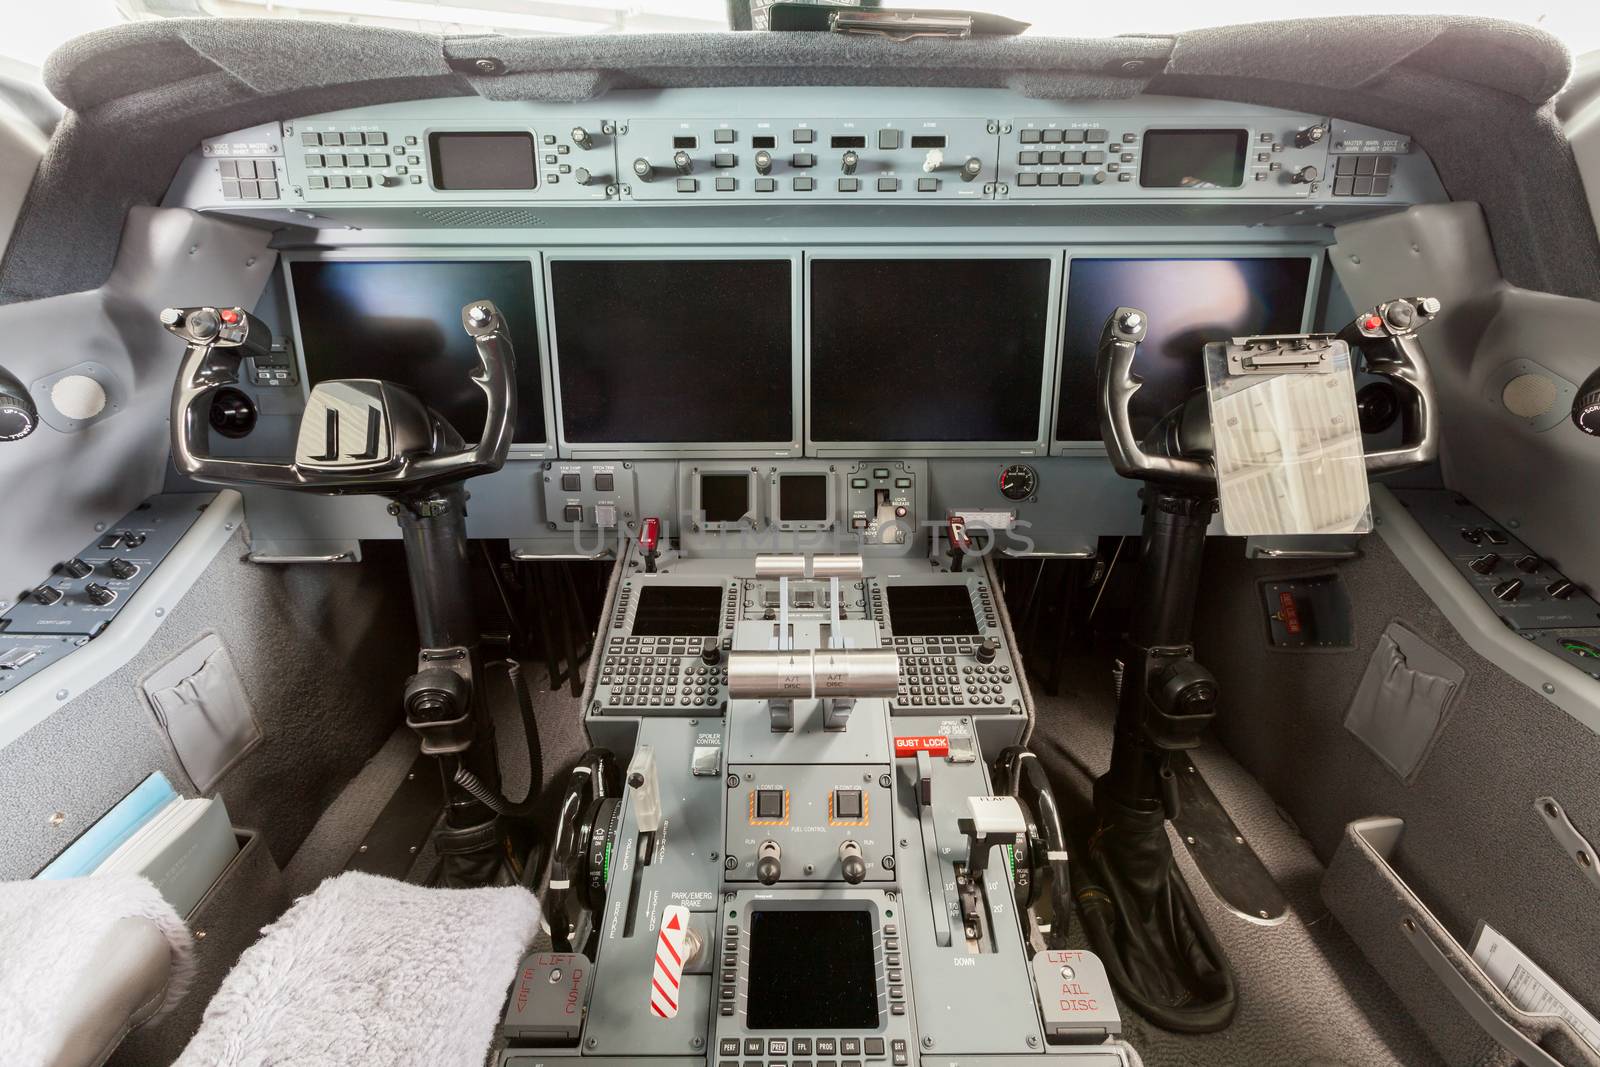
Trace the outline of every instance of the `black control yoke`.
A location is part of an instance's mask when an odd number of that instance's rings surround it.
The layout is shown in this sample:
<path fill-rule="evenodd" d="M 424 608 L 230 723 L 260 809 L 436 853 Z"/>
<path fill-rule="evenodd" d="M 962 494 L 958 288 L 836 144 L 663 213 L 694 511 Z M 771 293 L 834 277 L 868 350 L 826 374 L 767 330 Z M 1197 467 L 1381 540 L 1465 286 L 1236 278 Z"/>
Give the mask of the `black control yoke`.
<path fill-rule="evenodd" d="M 1395 471 L 1430 463 L 1437 455 L 1439 432 L 1427 361 L 1415 332 L 1438 314 L 1441 303 L 1434 297 L 1392 299 L 1361 315 L 1336 336 L 1363 354 L 1366 370 L 1393 380 L 1404 398 L 1404 444 L 1397 448 L 1366 453 L 1364 463 L 1369 474 Z M 1148 317 L 1139 308 L 1118 307 L 1105 322 L 1097 355 L 1097 388 L 1103 439 L 1116 471 L 1124 477 L 1201 488 L 1215 488 L 1216 478 L 1212 457 L 1198 448 L 1192 453 L 1147 451 L 1133 430 L 1128 406 L 1143 382 L 1132 370 L 1137 348 L 1147 335 Z"/>
<path fill-rule="evenodd" d="M 238 381 L 243 357 L 266 354 L 271 344 L 269 328 L 242 308 L 167 308 L 160 315 L 163 326 L 188 344 L 175 386 L 171 410 L 173 457 L 179 471 L 199 481 L 226 485 L 249 484 L 327 494 L 399 494 L 463 480 L 502 468 L 517 424 L 515 358 L 500 311 L 487 300 L 468 303 L 462 310 L 462 326 L 475 342 L 480 364 L 471 377 L 487 397 L 488 409 L 480 441 L 468 446 L 455 429 L 407 390 L 392 383 L 365 379 L 326 381 L 314 386 L 304 410 L 294 462 L 282 463 L 212 457 L 208 445 L 208 414 L 213 392 Z"/>

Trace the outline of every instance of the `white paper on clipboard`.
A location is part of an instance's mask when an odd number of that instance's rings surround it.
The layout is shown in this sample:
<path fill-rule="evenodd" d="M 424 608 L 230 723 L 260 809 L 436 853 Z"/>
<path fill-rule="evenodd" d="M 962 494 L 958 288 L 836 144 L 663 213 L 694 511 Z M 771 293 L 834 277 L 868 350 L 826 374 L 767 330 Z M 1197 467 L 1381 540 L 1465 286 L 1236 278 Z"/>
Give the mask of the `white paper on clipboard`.
<path fill-rule="evenodd" d="M 1371 528 L 1370 502 L 1349 347 L 1345 342 L 1323 337 L 1293 338 L 1261 337 L 1209 343 L 1203 349 L 1223 531 L 1233 536 L 1367 533 Z"/>
<path fill-rule="evenodd" d="M 1470 954 L 1493 983 L 1515 1006 L 1531 1014 L 1556 1015 L 1566 1020 L 1580 1038 L 1600 1053 L 1600 1021 L 1518 948 L 1487 923 L 1479 922 Z"/>

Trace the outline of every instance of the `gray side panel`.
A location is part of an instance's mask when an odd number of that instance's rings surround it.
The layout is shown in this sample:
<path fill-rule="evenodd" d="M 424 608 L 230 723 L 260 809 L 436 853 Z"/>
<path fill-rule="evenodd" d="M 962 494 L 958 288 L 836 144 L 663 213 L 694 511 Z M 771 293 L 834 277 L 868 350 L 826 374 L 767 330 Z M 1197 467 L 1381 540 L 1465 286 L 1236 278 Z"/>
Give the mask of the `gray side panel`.
<path fill-rule="evenodd" d="M 5 337 L 5 366 L 25 384 L 89 359 L 104 366 L 120 387 L 107 392 L 122 397 L 121 408 L 77 433 L 63 433 L 44 425 L 28 438 L 0 448 L 0 479 L 10 501 L 34 501 L 42 506 L 5 508 L 5 552 L 0 557 L 0 606 L 49 575 L 61 552 L 73 550 L 96 535 L 95 523 L 110 523 L 162 488 L 169 453 L 167 412 L 180 345 L 156 320 L 163 306 L 207 303 L 252 306 L 269 279 L 277 254 L 267 250 L 268 233 L 180 210 L 136 208 L 129 214 L 115 271 L 101 290 L 0 307 L 0 337 Z"/>
<path fill-rule="evenodd" d="M 1368 536 L 1360 559 L 1343 562 L 1278 563 L 1243 560 L 1239 541 L 1214 540 L 1207 557 L 1205 586 L 1195 622 L 1199 657 L 1219 678 L 1224 701 L 1216 729 L 1228 748 L 1296 822 L 1325 863 L 1331 857 L 1348 822 L 1377 812 L 1404 819 L 1407 829 L 1403 873 L 1453 936 L 1466 942 L 1478 920 L 1487 921 L 1530 954 L 1577 998 L 1591 1003 L 1600 997 L 1600 925 L 1572 920 L 1594 912 L 1594 888 L 1544 829 L 1533 798 L 1552 794 L 1565 805 L 1574 824 L 1591 835 L 1600 827 L 1600 794 L 1594 787 L 1594 768 L 1600 760 L 1600 738 L 1560 708 L 1475 652 L 1407 572 L 1382 538 Z M 1402 783 L 1342 722 L 1383 629 L 1396 618 L 1467 672 L 1448 719 L 1412 783 Z M 1355 623 L 1355 648 L 1310 656 L 1275 651 L 1266 645 L 1264 609 L 1256 598 L 1256 582 L 1337 569 L 1349 589 Z"/>
<path fill-rule="evenodd" d="M 1591 590 L 1600 589 L 1600 525 L 1574 521 L 1574 501 L 1594 500 L 1600 493 L 1600 446 L 1562 417 L 1543 433 L 1506 410 L 1500 395 L 1508 364 L 1528 358 L 1570 381 L 1582 381 L 1596 366 L 1593 338 L 1600 329 L 1600 303 L 1513 288 L 1502 279 L 1481 213 L 1474 203 L 1414 207 L 1402 214 L 1339 227 L 1330 259 L 1357 308 L 1402 294 L 1439 296 L 1446 308 L 1422 339 L 1433 370 L 1442 417 L 1441 464 L 1447 484 L 1511 527 L 1566 574 Z"/>
<path fill-rule="evenodd" d="M 345 782 L 380 745 L 400 721 L 400 684 L 413 667 L 415 640 L 403 571 L 372 563 L 348 567 L 274 568 L 242 564 L 243 538 L 235 535 L 183 600 L 168 614 L 145 648 L 122 668 L 0 751 L 0 794 L 8 799 L 0 813 L 0 878 L 28 878 L 151 772 L 161 769 L 181 792 L 194 793 L 193 785 L 167 746 L 137 681 L 210 630 L 225 643 L 259 717 L 264 739 L 226 773 L 216 786 L 237 825 L 258 828 L 281 866 Z"/>

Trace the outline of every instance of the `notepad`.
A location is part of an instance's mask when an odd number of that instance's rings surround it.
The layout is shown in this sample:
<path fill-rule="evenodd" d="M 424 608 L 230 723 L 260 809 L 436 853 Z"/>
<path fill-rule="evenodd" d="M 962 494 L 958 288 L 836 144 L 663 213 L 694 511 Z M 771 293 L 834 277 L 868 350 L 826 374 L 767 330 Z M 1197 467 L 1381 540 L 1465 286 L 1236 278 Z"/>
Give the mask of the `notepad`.
<path fill-rule="evenodd" d="M 164 775 L 156 771 L 102 817 L 35 877 L 45 881 L 101 874 L 139 874 L 150 880 L 180 915 L 188 915 L 239 850 L 225 805 L 220 797 L 186 798 L 178 795 Z"/>
<path fill-rule="evenodd" d="M 163 808 L 178 797 L 164 773 L 156 772 L 148 777 L 35 876 L 39 879 L 52 880 L 84 876 L 91 873 L 108 857 Z"/>

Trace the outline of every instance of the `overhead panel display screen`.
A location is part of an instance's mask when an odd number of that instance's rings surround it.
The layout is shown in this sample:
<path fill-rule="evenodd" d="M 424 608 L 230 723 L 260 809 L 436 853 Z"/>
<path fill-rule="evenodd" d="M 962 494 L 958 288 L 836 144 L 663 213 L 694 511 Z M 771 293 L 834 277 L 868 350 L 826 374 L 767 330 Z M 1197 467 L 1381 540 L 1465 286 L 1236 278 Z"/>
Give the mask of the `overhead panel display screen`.
<path fill-rule="evenodd" d="M 879 1026 L 875 949 L 871 914 L 862 910 L 759 910 L 751 913 L 746 1025 L 753 1030 L 871 1030 Z"/>
<path fill-rule="evenodd" d="M 487 412 L 486 395 L 471 379 L 479 364 L 476 347 L 462 325 L 461 310 L 470 301 L 489 299 L 504 315 L 515 355 L 518 398 L 515 443 L 544 443 L 546 439 L 538 338 L 531 265 L 528 261 L 389 261 L 385 262 L 297 261 L 289 266 L 309 385 L 333 379 L 369 378 L 387 380 L 410 388 L 470 442 L 480 438 Z"/>
<path fill-rule="evenodd" d="M 1140 165 L 1140 185 L 1147 188 L 1204 189 L 1238 188 L 1243 184 L 1247 146 L 1248 131 L 1241 129 L 1170 129 L 1147 131 L 1144 136 L 1142 158 Z"/>
<path fill-rule="evenodd" d="M 438 132 L 428 135 L 434 187 L 443 190 L 531 190 L 537 187 L 536 147 L 531 132 Z"/>
<path fill-rule="evenodd" d="M 1107 319 L 1118 306 L 1131 306 L 1146 312 L 1149 322 L 1146 340 L 1141 343 L 1132 369 L 1144 382 L 1129 404 L 1134 433 L 1142 437 L 1164 416 L 1205 383 L 1202 355 L 1204 343 L 1244 335 L 1299 332 L 1302 324 L 1311 264 L 1309 258 L 1177 259 L 1075 259 L 1070 263 L 1057 409 L 1056 438 L 1063 441 L 1100 441 L 1095 364 L 1099 339 Z"/>
<path fill-rule="evenodd" d="M 555 346 L 565 438 L 569 443 L 791 443 L 794 425 L 792 264 L 790 260 L 556 260 L 550 263 Z"/>
<path fill-rule="evenodd" d="M 938 259 L 815 259 L 810 265 L 810 422 L 812 439 L 825 442 L 1032 442 L 1038 439 L 1049 303 L 1051 261 L 1038 258 Z"/>

